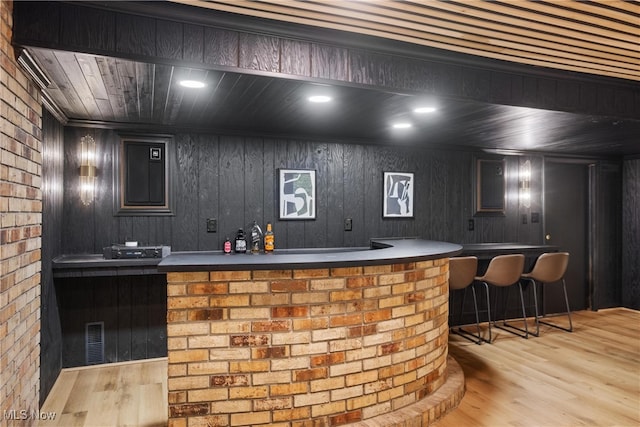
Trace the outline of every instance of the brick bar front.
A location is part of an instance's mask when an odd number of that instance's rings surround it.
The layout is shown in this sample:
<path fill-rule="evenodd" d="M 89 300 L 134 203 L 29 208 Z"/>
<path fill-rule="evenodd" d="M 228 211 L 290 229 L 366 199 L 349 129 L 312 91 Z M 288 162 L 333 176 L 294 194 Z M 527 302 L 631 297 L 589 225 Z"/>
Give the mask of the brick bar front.
<path fill-rule="evenodd" d="M 414 262 L 356 267 L 278 270 L 168 272 L 168 357 L 169 423 L 171 427 L 264 425 L 273 426 L 333 426 L 364 422 L 415 404 L 433 393 L 445 383 L 447 374 L 448 312 L 448 258 Z"/>

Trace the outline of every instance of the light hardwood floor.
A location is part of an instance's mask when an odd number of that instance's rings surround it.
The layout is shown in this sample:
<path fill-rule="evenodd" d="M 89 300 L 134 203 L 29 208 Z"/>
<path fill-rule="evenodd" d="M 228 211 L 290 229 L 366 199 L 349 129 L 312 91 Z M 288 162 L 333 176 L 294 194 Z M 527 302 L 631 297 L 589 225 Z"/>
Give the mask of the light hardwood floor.
<path fill-rule="evenodd" d="M 583 311 L 573 313 L 574 332 L 570 333 L 541 325 L 541 336 L 524 339 L 500 330 L 493 344 L 476 345 L 455 334 L 450 337 L 450 352 L 462 367 L 465 374 L 466 393 L 458 407 L 436 423 L 436 427 L 482 426 L 501 427 L 525 427 L 621 426 L 640 427 L 640 312 L 623 309 L 609 309 L 597 312 Z M 566 317 L 559 317 L 553 321 L 566 322 Z"/>
<path fill-rule="evenodd" d="M 449 350 L 465 371 L 466 393 L 459 406 L 436 423 L 435 427 L 481 426 L 506 427 L 640 426 L 640 312 L 623 309 L 610 309 L 597 312 L 583 311 L 574 313 L 574 333 L 568 333 L 545 326 L 541 328 L 541 336 L 526 340 L 501 330 L 495 330 L 494 344 L 476 345 L 456 335 L 451 336 Z M 166 358 L 147 361 L 63 370 L 42 409 L 57 414 L 55 421 L 41 421 L 39 426 L 166 426 L 167 416 Z"/>
<path fill-rule="evenodd" d="M 141 361 L 110 364 L 88 367 L 63 369 L 40 412 L 57 414 L 54 420 L 40 421 L 38 425 L 50 427 L 57 426 L 63 427 L 84 426 L 106 427 L 125 426 L 167 426 L 168 397 L 167 386 L 167 358 L 160 358 Z"/>

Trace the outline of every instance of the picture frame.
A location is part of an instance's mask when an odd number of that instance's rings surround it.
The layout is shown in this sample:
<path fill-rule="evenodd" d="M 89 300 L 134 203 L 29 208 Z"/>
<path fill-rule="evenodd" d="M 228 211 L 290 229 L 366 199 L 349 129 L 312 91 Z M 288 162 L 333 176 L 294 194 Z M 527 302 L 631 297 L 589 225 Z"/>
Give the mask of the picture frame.
<path fill-rule="evenodd" d="M 310 220 L 316 218 L 317 197 L 316 176 L 316 171 L 309 169 L 279 169 L 279 220 Z"/>
<path fill-rule="evenodd" d="M 414 173 L 410 172 L 384 172 L 383 187 L 383 218 L 414 218 L 414 207 L 415 203 L 414 196 L 414 192 L 415 182 Z"/>
<path fill-rule="evenodd" d="M 504 158 L 475 158 L 475 170 L 474 177 L 475 181 L 474 204 L 475 216 L 504 216 L 506 207 L 506 166 Z"/>

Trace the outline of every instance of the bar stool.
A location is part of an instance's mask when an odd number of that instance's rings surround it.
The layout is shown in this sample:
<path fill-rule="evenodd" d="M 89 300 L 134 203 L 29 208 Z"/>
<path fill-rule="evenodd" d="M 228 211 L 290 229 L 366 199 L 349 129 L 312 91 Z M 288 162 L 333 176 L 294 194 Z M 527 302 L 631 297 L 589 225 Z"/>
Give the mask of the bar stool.
<path fill-rule="evenodd" d="M 534 294 L 534 298 L 536 298 L 536 283 L 540 283 L 541 287 L 560 282 L 562 283 L 569 324 L 568 328 L 558 325 L 538 320 L 545 317 L 538 314 L 536 308 L 536 336 L 539 336 L 539 322 L 568 332 L 573 332 L 571 314 L 564 277 L 568 265 L 569 257 L 569 252 L 557 252 L 555 253 L 543 253 L 537 259 L 531 272 L 522 274 L 521 279 L 529 281 L 533 284 Z"/>
<path fill-rule="evenodd" d="M 489 284 L 498 287 L 509 287 L 518 284 L 519 286 L 522 306 L 524 326 L 525 326 L 523 338 L 528 338 L 528 332 L 522 287 L 520 280 L 524 267 L 524 262 L 525 258 L 523 254 L 512 254 L 510 255 L 499 255 L 492 258 L 484 275 L 475 277 L 476 282 L 484 283 L 487 288 Z M 503 320 L 503 326 L 498 326 L 494 320 L 493 324 L 497 327 L 519 335 L 515 332 L 505 328 L 510 326 Z M 491 321 L 489 318 L 489 341 L 491 341 Z M 490 305 L 488 301 L 488 310 Z"/>
<path fill-rule="evenodd" d="M 469 286 L 474 284 L 474 278 L 477 272 L 478 259 L 474 256 L 469 256 L 465 257 L 455 257 L 449 259 L 449 287 L 450 291 L 457 290 L 464 290 L 462 305 L 463 309 L 467 290 L 471 287 L 473 296 L 475 315 L 476 321 L 477 335 L 467 331 L 461 327 L 451 328 L 451 331 L 460 335 L 478 344 L 488 341 L 482 337 L 481 332 L 475 286 Z M 486 287 L 487 303 L 489 300 L 488 287 Z M 459 316 L 462 318 L 462 309 Z"/>

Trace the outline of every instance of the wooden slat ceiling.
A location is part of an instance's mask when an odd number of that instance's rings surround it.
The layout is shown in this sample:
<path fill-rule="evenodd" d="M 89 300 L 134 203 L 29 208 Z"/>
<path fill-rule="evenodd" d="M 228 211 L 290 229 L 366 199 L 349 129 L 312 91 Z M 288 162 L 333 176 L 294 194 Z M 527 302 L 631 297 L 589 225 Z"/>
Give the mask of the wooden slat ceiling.
<path fill-rule="evenodd" d="M 316 1 L 286 0 L 249 1 L 245 0 L 172 0 L 181 3 L 239 14 L 375 36 L 473 55 L 537 66 L 640 81 L 640 2 L 620 0 L 585 1 L 581 0 L 553 0 L 537 1 L 529 0 L 493 1 L 473 0 L 456 1 L 442 0 L 398 1 L 381 0 L 377 1 L 335 0 Z"/>

